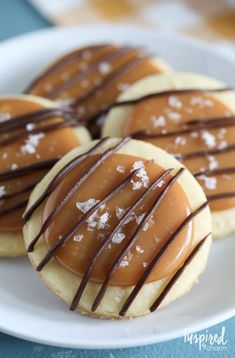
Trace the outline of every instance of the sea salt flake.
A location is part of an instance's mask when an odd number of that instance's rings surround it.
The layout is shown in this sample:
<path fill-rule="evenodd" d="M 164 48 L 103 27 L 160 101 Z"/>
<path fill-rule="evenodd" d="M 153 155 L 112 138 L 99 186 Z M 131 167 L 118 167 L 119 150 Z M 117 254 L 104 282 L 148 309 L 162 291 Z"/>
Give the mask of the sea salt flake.
<path fill-rule="evenodd" d="M 216 146 L 216 140 L 215 136 L 211 134 L 211 133 L 207 131 L 203 131 L 203 133 L 201 135 L 202 140 L 203 140 L 208 147 L 208 148 L 212 148 Z"/>
<path fill-rule="evenodd" d="M 137 169 L 143 168 L 144 166 L 144 165 L 143 161 L 138 161 L 134 162 L 134 163 L 132 167 L 132 171 L 133 171 Z"/>
<path fill-rule="evenodd" d="M 116 215 L 118 219 L 121 219 L 125 213 L 125 209 L 120 207 L 116 207 Z"/>
<path fill-rule="evenodd" d="M 4 160 L 8 157 L 8 153 L 6 152 L 4 152 L 2 156 L 3 161 Z"/>
<path fill-rule="evenodd" d="M 147 262 L 143 262 L 143 266 L 144 268 L 147 267 Z"/>
<path fill-rule="evenodd" d="M 138 244 L 136 247 L 136 252 L 139 253 L 143 253 L 144 251 Z"/>
<path fill-rule="evenodd" d="M 116 167 L 116 171 L 120 173 L 125 173 L 125 167 L 121 165 L 119 165 Z"/>
<path fill-rule="evenodd" d="M 210 177 L 203 175 L 199 177 L 201 178 L 199 179 L 202 179 L 204 181 L 205 187 L 209 190 L 215 190 L 217 186 L 217 179 L 214 177 Z"/>
<path fill-rule="evenodd" d="M 19 166 L 15 163 L 14 162 L 11 166 L 11 170 L 16 170 L 18 167 Z"/>
<path fill-rule="evenodd" d="M 125 267 L 129 265 L 129 262 L 126 260 L 122 260 L 120 263 L 120 267 Z"/>
<path fill-rule="evenodd" d="M 106 62 L 101 62 L 98 67 L 98 69 L 100 73 L 105 75 L 106 74 L 110 73 L 112 69 L 112 67 L 110 63 Z"/>
<path fill-rule="evenodd" d="M 83 234 L 78 234 L 80 235 L 75 235 L 74 237 L 74 241 L 79 242 L 81 242 L 83 240 L 84 236 Z"/>
<path fill-rule="evenodd" d="M 218 137 L 221 139 L 223 139 L 227 131 L 225 128 L 221 128 L 223 129 L 220 129 Z"/>
<path fill-rule="evenodd" d="M 27 131 L 31 131 L 35 128 L 35 124 L 31 123 L 28 123 L 26 126 Z"/>
<path fill-rule="evenodd" d="M 6 122 L 7 121 L 11 119 L 12 117 L 13 116 L 9 113 L 0 113 L 0 123 Z"/>
<path fill-rule="evenodd" d="M 199 134 L 198 132 L 193 132 L 190 134 L 192 138 L 198 138 Z"/>
<path fill-rule="evenodd" d="M 175 138 L 175 144 L 178 145 L 185 145 L 187 141 L 186 140 L 184 137 L 181 137 L 179 136 Z"/>
<path fill-rule="evenodd" d="M 161 181 L 157 183 L 156 186 L 160 188 L 164 185 L 165 181 L 163 180 L 159 180 Z"/>
<path fill-rule="evenodd" d="M 98 224 L 98 228 L 101 229 L 102 229 L 106 227 L 106 224 L 110 217 L 110 214 L 106 211 L 105 213 L 100 216 Z"/>
<path fill-rule="evenodd" d="M 89 210 L 101 200 L 97 200 L 93 198 L 91 198 L 86 201 L 82 202 L 77 202 L 76 205 L 77 208 L 84 213 L 85 213 Z"/>
<path fill-rule="evenodd" d="M 160 238 L 156 236 L 155 238 L 154 238 L 156 243 L 157 243 L 161 242 L 161 238 Z"/>
<path fill-rule="evenodd" d="M 209 164 L 209 168 L 210 170 L 214 170 L 214 169 L 218 168 L 219 164 L 217 160 L 216 160 L 214 156 L 208 156 Z"/>
<path fill-rule="evenodd" d="M 36 152 L 36 148 L 38 145 L 41 139 L 42 139 L 45 137 L 44 133 L 40 133 L 36 134 L 30 134 L 26 140 L 25 139 L 25 144 L 21 146 L 21 152 L 24 154 L 33 154 Z"/>
<path fill-rule="evenodd" d="M 212 107 L 213 105 L 213 101 L 210 99 L 204 98 L 200 96 L 195 96 L 191 98 L 190 103 L 193 106 L 199 106 L 201 108 L 208 107 Z"/>
<path fill-rule="evenodd" d="M 143 228 L 143 231 L 146 232 L 154 223 L 153 219 L 151 217 L 145 224 Z"/>
<path fill-rule="evenodd" d="M 222 149 L 226 148 L 228 144 L 226 143 L 228 142 L 224 140 L 220 142 L 218 146 L 218 149 Z"/>
<path fill-rule="evenodd" d="M 124 233 L 119 232 L 115 234 L 112 238 L 112 242 L 116 244 L 118 244 L 122 242 L 125 238 L 126 237 Z"/>
<path fill-rule="evenodd" d="M 133 191 L 134 190 L 138 190 L 142 188 L 143 184 L 143 183 L 139 181 L 134 181 L 133 179 L 131 180 L 132 186 Z"/>
<path fill-rule="evenodd" d="M 163 127 L 166 123 L 165 117 L 161 115 L 159 116 L 153 116 L 155 115 L 151 116 L 151 120 L 153 125 L 155 128 L 159 127 Z"/>
<path fill-rule="evenodd" d="M 182 107 L 182 103 L 181 102 L 177 97 L 173 96 L 169 96 L 168 101 L 169 106 L 170 106 L 174 108 L 180 109 Z"/>
<path fill-rule="evenodd" d="M 6 190 L 5 186 L 0 186 L 0 198 L 2 198 L 5 194 L 6 196 Z"/>

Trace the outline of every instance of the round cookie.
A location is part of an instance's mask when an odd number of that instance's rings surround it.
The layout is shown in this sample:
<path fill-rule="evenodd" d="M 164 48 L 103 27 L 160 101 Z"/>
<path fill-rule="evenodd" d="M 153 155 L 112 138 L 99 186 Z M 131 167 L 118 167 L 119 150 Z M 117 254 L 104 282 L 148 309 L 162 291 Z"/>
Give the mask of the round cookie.
<path fill-rule="evenodd" d="M 235 174 L 234 144 L 235 126 L 235 92 L 226 88 L 224 83 L 206 76 L 192 73 L 171 73 L 152 76 L 137 82 L 118 98 L 118 102 L 127 102 L 126 104 L 114 106 L 107 116 L 103 128 L 102 136 L 122 136 L 129 135 L 152 143 L 166 150 L 177 157 L 195 176 L 203 188 L 208 198 L 212 212 L 213 230 L 213 238 L 220 238 L 235 231 L 235 188 L 234 184 Z"/>
<path fill-rule="evenodd" d="M 204 193 L 192 175 L 172 156 L 151 144 L 127 138 L 122 140 L 113 138 L 105 138 L 99 141 L 94 141 L 71 151 L 60 160 L 35 188 L 31 195 L 24 217 L 24 238 L 32 266 L 36 268 L 46 286 L 68 304 L 72 310 L 103 318 L 127 318 L 148 314 L 159 306 L 164 306 L 189 291 L 205 268 L 211 243 L 211 216 Z"/>
<path fill-rule="evenodd" d="M 116 45 L 112 44 L 99 44 L 74 50 L 68 53 L 51 64 L 28 88 L 26 92 L 58 101 L 62 105 L 69 105 L 76 109 L 82 121 L 85 121 L 95 136 L 97 136 L 99 124 L 96 120 L 115 100 L 121 92 L 131 84 L 138 80 L 147 76 L 165 71 L 170 68 L 164 61 L 157 57 L 147 56 L 142 49 Z"/>
<path fill-rule="evenodd" d="M 71 110 L 63 110 L 57 107 L 54 102 L 34 96 L 18 95 L 16 96 L 1 96 L 0 99 L 0 256 L 4 256 L 13 257 L 25 254 L 25 248 L 22 236 L 22 227 L 21 218 L 26 206 L 29 195 L 34 185 L 36 185 L 50 168 L 54 165 L 59 158 L 72 149 L 77 146 L 85 143 L 90 140 L 90 136 L 86 128 L 78 125 L 74 118 Z M 66 139 L 71 141 L 66 143 Z"/>

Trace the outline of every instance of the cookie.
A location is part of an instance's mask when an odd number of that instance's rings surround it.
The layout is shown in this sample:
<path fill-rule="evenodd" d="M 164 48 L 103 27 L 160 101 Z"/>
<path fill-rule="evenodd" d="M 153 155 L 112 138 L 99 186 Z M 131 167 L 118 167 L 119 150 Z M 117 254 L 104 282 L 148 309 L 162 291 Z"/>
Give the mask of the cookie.
<path fill-rule="evenodd" d="M 113 103 L 120 93 L 132 83 L 148 75 L 159 73 L 169 69 L 168 65 L 158 57 L 153 57 L 144 53 L 142 49 L 110 44 L 99 44 L 74 50 L 60 58 L 51 65 L 27 88 L 26 92 L 32 94 L 37 95 L 58 101 L 62 105 L 70 106 L 76 109 L 82 121 L 86 122 L 89 127 L 92 131 L 94 136 L 97 136 L 99 131 L 99 124 L 97 121 L 105 110 Z"/>
<path fill-rule="evenodd" d="M 118 102 L 127 102 L 122 104 L 118 103 L 109 113 L 103 128 L 103 136 L 123 136 L 130 135 L 161 147 L 179 159 L 194 175 L 203 188 L 210 203 L 213 223 L 213 238 L 220 238 L 235 231 L 235 222 L 234 218 L 235 210 L 235 144 L 234 140 L 235 130 L 235 92 L 226 87 L 223 83 L 203 75 L 188 73 L 172 73 L 149 77 L 136 83 L 118 99 Z"/>
<path fill-rule="evenodd" d="M 123 139 L 105 138 L 98 141 L 94 141 L 73 150 L 59 161 L 35 188 L 31 195 L 24 217 L 24 239 L 32 265 L 40 274 L 41 278 L 48 288 L 68 304 L 71 310 L 76 310 L 96 317 L 115 319 L 135 317 L 147 314 L 169 303 L 189 291 L 205 268 L 211 243 L 211 217 L 206 198 L 200 186 L 187 169 L 171 155 L 151 144 L 127 138 Z"/>
<path fill-rule="evenodd" d="M 85 143 L 90 140 L 90 135 L 85 127 L 79 126 L 74 113 L 70 110 L 61 110 L 54 102 L 34 96 L 16 96 L 10 96 L 0 97 L 0 256 L 17 256 L 25 254 L 25 249 L 22 236 L 22 225 L 21 221 L 22 215 L 26 207 L 29 196 L 33 188 L 43 177 L 46 173 L 59 159 L 62 156 L 73 148 Z"/>

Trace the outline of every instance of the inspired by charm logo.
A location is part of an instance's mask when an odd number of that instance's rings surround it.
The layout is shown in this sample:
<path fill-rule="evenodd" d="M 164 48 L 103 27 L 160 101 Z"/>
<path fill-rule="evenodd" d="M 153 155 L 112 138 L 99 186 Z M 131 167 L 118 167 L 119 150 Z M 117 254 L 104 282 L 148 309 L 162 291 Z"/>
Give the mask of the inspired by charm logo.
<path fill-rule="evenodd" d="M 226 351 L 227 349 L 227 341 L 225 335 L 225 326 L 221 327 L 221 332 L 217 333 L 209 333 L 206 329 L 205 333 L 201 333 L 185 334 L 184 337 L 184 342 L 188 343 L 192 345 L 197 345 L 199 350 L 202 351 Z"/>

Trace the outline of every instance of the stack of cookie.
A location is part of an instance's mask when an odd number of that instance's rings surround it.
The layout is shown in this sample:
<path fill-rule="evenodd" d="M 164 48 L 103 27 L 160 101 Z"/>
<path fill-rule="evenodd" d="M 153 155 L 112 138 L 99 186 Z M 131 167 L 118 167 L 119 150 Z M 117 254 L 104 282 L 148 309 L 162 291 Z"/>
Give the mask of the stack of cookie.
<path fill-rule="evenodd" d="M 143 49 L 109 44 L 99 44 L 75 50 L 57 60 L 29 85 L 24 95 L 0 97 L 0 256 L 18 256 L 27 253 L 32 264 L 50 290 L 66 302 L 72 310 L 103 318 L 126 318 L 144 315 L 164 306 L 189 291 L 205 268 L 211 245 L 211 236 L 219 238 L 235 231 L 234 211 L 235 203 L 235 166 L 233 137 L 235 129 L 235 93 L 219 81 L 199 74 L 174 72 L 162 59 L 145 53 Z"/>

